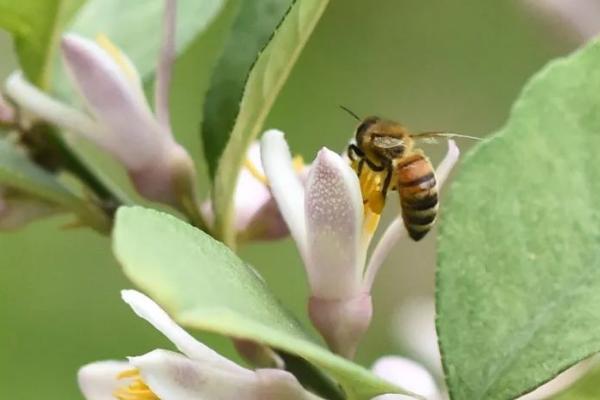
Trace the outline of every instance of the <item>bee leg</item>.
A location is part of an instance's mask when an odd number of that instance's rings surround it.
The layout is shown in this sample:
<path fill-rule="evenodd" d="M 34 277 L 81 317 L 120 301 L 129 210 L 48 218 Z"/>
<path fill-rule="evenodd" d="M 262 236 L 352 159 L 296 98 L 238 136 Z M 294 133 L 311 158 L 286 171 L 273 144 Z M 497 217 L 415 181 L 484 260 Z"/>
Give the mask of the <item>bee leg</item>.
<path fill-rule="evenodd" d="M 392 174 L 392 167 L 391 163 L 385 166 L 386 173 L 386 175 L 382 188 L 382 196 L 385 198 L 391 182 Z"/>
<path fill-rule="evenodd" d="M 367 158 L 364 158 L 364 159 L 371 170 L 375 172 L 381 172 L 387 169 L 389 169 L 386 165 L 382 165 L 380 166 L 374 163 Z"/>
<path fill-rule="evenodd" d="M 364 153 L 357 145 L 353 144 L 349 144 L 349 145 L 347 149 L 347 154 L 351 161 L 355 161 L 356 160 L 355 156 L 360 157 L 358 158 L 363 158 L 365 154 Z"/>

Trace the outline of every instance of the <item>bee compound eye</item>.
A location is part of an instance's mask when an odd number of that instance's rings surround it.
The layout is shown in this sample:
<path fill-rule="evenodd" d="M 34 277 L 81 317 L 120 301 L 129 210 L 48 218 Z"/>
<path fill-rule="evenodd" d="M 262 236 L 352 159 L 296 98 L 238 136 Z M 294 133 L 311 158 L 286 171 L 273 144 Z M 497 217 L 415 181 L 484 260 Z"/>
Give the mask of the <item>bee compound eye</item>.
<path fill-rule="evenodd" d="M 375 117 L 369 117 L 365 119 L 359 124 L 359 125 L 356 130 L 356 140 L 360 142 L 359 138 L 365 134 L 369 128 L 371 126 L 377 122 L 379 118 Z"/>

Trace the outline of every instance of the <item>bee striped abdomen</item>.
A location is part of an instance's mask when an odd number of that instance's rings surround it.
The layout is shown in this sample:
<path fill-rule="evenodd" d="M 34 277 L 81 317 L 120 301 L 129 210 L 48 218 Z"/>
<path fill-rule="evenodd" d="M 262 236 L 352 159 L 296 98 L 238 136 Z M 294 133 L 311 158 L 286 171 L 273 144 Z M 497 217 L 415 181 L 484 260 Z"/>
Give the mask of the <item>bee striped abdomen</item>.
<path fill-rule="evenodd" d="M 415 153 L 403 159 L 395 165 L 395 170 L 397 188 L 400 197 L 402 213 L 404 223 L 411 238 L 416 241 L 420 240 L 429 232 L 436 220 L 438 205 L 437 183 L 433 167 L 427 158 L 423 154 Z"/>

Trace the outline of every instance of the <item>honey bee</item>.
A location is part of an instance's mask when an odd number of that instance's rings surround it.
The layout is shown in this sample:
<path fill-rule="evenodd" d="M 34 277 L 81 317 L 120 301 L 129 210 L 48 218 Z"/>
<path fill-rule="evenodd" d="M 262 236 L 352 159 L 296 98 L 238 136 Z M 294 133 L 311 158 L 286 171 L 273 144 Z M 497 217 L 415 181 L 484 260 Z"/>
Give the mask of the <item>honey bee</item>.
<path fill-rule="evenodd" d="M 397 190 L 399 194 L 402 217 L 409 236 L 416 241 L 420 240 L 430 231 L 436 220 L 438 208 L 438 188 L 434 169 L 430 161 L 421 149 L 415 147 L 415 141 L 421 139 L 432 139 L 438 137 L 464 137 L 474 139 L 478 138 L 462 135 L 438 132 L 428 132 L 413 134 L 405 127 L 399 123 L 374 116 L 368 117 L 362 120 L 349 110 L 341 107 L 360 121 L 355 134 L 355 142 L 348 145 L 347 154 L 350 159 L 358 162 L 357 173 L 360 179 L 365 164 L 371 171 L 385 173 L 380 193 L 385 200 L 388 190 Z"/>

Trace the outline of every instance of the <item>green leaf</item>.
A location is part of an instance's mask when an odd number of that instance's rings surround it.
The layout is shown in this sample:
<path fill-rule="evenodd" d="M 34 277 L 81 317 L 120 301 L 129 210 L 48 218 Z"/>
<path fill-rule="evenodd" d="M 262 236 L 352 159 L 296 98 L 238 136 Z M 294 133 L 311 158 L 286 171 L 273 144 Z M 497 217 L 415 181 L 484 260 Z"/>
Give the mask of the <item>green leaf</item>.
<path fill-rule="evenodd" d="M 93 39 L 100 34 L 104 34 L 122 50 L 132 61 L 137 68 L 142 78 L 147 78 L 153 74 L 155 69 L 159 50 L 165 0 L 92 0 L 88 0 L 75 17 L 69 31 L 78 33 Z M 177 54 L 183 53 L 197 36 L 205 30 L 217 16 L 227 0 L 179 0 L 177 4 L 177 21 L 176 36 Z"/>
<path fill-rule="evenodd" d="M 369 399 L 378 394 L 399 392 L 399 389 L 379 379 L 363 368 L 330 352 L 314 342 L 273 296 L 259 275 L 236 256 L 230 249 L 199 230 L 167 214 L 139 207 L 121 207 L 117 213 L 113 242 L 114 252 L 129 278 L 161 303 L 181 324 L 231 337 L 250 339 L 301 357 L 326 371 L 341 384 L 349 399 Z"/>
<path fill-rule="evenodd" d="M 17 53 L 21 66 L 29 80 L 44 89 L 48 89 L 51 73 L 51 68 L 59 37 L 62 29 L 72 15 L 83 2 L 83 0 L 0 0 L 0 26 L 11 33 L 15 41 Z"/>
<path fill-rule="evenodd" d="M 507 124 L 491 139 L 480 144 L 465 160 L 442 211 L 437 274 L 437 324 L 447 381 L 452 399 L 511 399 L 538 386 L 574 363 L 600 350 L 600 163 L 597 158 L 600 144 L 600 44 L 596 42 L 569 57 L 551 63 L 531 80 L 514 106 Z"/>
<path fill-rule="evenodd" d="M 596 365 L 594 368 L 581 378 L 574 384 L 563 392 L 556 396 L 552 397 L 553 400 L 597 400 L 600 396 L 600 366 Z"/>
<path fill-rule="evenodd" d="M 236 19 L 217 64 L 214 69 L 204 106 L 202 126 L 202 136 L 205 155 L 209 169 L 210 176 L 214 178 L 217 168 L 218 161 L 226 146 L 240 109 L 240 105 L 248 75 L 258 56 L 271 39 L 275 30 L 290 8 L 293 0 L 265 0 L 261 1 L 243 1 L 239 3 Z"/>
<path fill-rule="evenodd" d="M 0 185 L 16 189 L 21 192 L 74 212 L 85 222 L 99 230 L 104 231 L 109 230 L 109 223 L 101 211 L 74 194 L 70 190 L 60 183 L 54 175 L 39 167 L 31 161 L 21 152 L 5 139 L 0 139 Z"/>
<path fill-rule="evenodd" d="M 237 45 L 230 44 L 222 62 L 225 67 L 222 71 L 218 68 L 213 79 L 213 89 L 207 103 L 204 116 L 203 137 L 207 150 L 208 159 L 211 171 L 215 171 L 214 176 L 213 203 L 215 207 L 215 225 L 216 235 L 231 246 L 235 238 L 232 230 L 233 208 L 232 199 L 239 172 L 248 147 L 260 132 L 267 116 L 309 37 L 328 4 L 328 0 L 296 0 L 293 4 L 277 28 L 251 68 L 240 99 L 240 81 L 245 79 L 243 64 L 248 65 L 248 58 L 245 52 L 239 62 L 231 53 L 246 45 L 244 33 L 246 30 L 249 37 L 255 37 L 251 41 L 251 50 L 255 51 L 265 34 L 265 28 L 250 29 L 252 21 L 239 21 L 231 41 L 236 40 Z M 240 15 L 241 19 L 253 18 L 259 2 L 243 2 L 248 13 Z M 225 115 L 219 114 L 221 109 L 226 110 Z M 273 19 L 269 19 L 266 23 L 273 24 Z M 281 12 L 281 6 L 276 9 Z"/>

